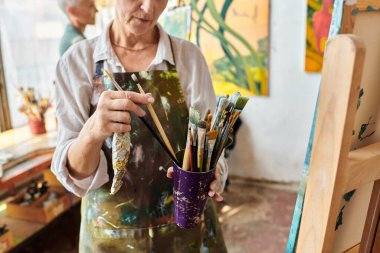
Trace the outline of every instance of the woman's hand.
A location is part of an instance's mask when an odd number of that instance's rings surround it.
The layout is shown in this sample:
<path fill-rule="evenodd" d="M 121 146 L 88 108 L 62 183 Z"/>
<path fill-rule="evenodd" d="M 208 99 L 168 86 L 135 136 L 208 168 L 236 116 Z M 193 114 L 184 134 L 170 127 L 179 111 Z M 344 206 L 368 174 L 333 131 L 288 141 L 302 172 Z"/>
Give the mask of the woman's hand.
<path fill-rule="evenodd" d="M 68 152 L 68 169 L 71 176 L 77 179 L 82 179 L 94 174 L 100 160 L 100 150 L 105 139 L 113 133 L 121 133 L 131 131 L 131 118 L 130 113 L 132 112 L 139 116 L 144 116 L 145 113 L 140 106 L 141 105 L 155 102 L 151 94 L 147 94 L 143 95 L 135 92 L 123 91 L 103 91 L 100 97 L 97 108 L 92 116 L 87 120 L 79 134 L 78 138 L 71 145 Z M 87 158 L 91 156 L 91 160 Z"/>
<path fill-rule="evenodd" d="M 220 184 L 221 186 L 221 181 L 220 183 L 221 178 L 219 166 L 216 166 L 215 173 L 215 179 L 211 182 L 210 187 L 209 196 L 213 198 L 215 201 L 219 202 L 223 201 L 223 196 L 222 198 L 221 194 L 217 193 L 217 188 Z"/>
<path fill-rule="evenodd" d="M 218 166 L 216 166 L 215 173 L 215 179 L 211 182 L 210 187 L 210 191 L 209 189 L 208 195 L 214 199 L 215 201 L 219 202 L 223 201 L 223 197 L 218 193 L 216 192 L 217 190 L 217 186 L 221 184 L 220 179 L 221 181 L 220 171 Z M 170 167 L 167 171 L 167 177 L 169 178 L 173 178 L 173 176 L 174 170 L 173 172 L 173 167 Z"/>
<path fill-rule="evenodd" d="M 130 113 L 132 112 L 140 117 L 145 115 L 145 111 L 139 105 L 153 104 L 154 99 L 150 93 L 145 94 L 145 95 L 129 91 L 103 91 L 100 97 L 96 110 L 89 120 L 89 127 L 88 127 L 91 137 L 95 140 L 102 142 L 113 133 L 121 133 L 131 131 L 131 117 Z"/>

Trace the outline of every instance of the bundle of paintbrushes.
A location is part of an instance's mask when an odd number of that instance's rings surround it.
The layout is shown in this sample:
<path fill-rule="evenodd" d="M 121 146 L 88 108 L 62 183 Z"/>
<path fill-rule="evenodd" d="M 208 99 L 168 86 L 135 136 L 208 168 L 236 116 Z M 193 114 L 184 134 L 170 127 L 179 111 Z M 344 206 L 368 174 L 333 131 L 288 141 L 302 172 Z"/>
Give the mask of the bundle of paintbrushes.
<path fill-rule="evenodd" d="M 190 107 L 189 118 L 189 129 L 187 137 L 187 142 L 182 167 L 183 170 L 197 172 L 206 172 L 214 168 L 222 153 L 224 148 L 230 145 L 233 141 L 229 137 L 233 130 L 233 127 L 238 117 L 249 100 L 247 97 L 243 97 L 239 92 L 235 92 L 231 97 L 226 96 L 222 96 L 218 99 L 215 111 L 212 115 L 209 109 L 202 120 L 199 110 L 198 112 L 194 107 Z"/>
<path fill-rule="evenodd" d="M 19 109 L 19 111 L 23 113 L 27 116 L 29 120 L 36 120 L 41 121 L 44 117 L 45 112 L 51 107 L 51 99 L 47 97 L 45 97 L 37 96 L 36 91 L 35 93 L 34 88 L 30 87 L 26 90 L 22 87 L 17 87 L 17 89 L 23 101 L 23 103 Z"/>

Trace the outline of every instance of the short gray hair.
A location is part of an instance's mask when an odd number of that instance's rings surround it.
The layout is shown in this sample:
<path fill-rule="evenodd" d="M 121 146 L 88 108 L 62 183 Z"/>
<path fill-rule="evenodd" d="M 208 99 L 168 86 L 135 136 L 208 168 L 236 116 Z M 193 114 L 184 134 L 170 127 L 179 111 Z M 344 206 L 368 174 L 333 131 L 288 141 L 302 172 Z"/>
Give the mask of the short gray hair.
<path fill-rule="evenodd" d="M 66 14 L 67 14 L 66 11 L 68 6 L 72 6 L 75 7 L 79 5 L 82 0 L 58 0 L 58 4 L 61 10 Z"/>

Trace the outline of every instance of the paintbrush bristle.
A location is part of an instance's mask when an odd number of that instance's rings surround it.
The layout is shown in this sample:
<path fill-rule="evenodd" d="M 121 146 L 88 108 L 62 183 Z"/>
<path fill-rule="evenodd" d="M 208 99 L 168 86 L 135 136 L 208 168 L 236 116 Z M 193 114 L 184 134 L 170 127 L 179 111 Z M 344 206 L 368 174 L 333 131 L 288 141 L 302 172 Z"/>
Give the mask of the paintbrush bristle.
<path fill-rule="evenodd" d="M 200 112 L 193 107 L 190 107 L 189 116 L 190 122 L 195 125 L 197 124 L 200 119 Z"/>
<path fill-rule="evenodd" d="M 239 98 L 236 103 L 235 109 L 238 110 L 243 110 L 243 109 L 246 105 L 249 100 L 249 98 L 247 97 L 239 97 Z"/>
<path fill-rule="evenodd" d="M 230 103 L 228 99 L 226 98 L 221 100 L 218 108 L 217 109 L 217 113 L 218 113 L 222 114 L 224 110 L 226 110 L 227 107 Z M 217 117 L 219 116 L 217 115 L 216 115 Z"/>
<path fill-rule="evenodd" d="M 235 105 L 235 104 L 231 102 L 229 102 L 225 109 L 226 111 L 230 111 L 232 107 L 233 110 Z"/>
<path fill-rule="evenodd" d="M 131 77 L 134 81 L 138 83 L 138 79 L 135 74 L 132 74 Z"/>
<path fill-rule="evenodd" d="M 206 127 L 206 121 L 202 120 L 201 120 L 197 123 L 197 127 L 200 128 L 201 128 L 205 129 Z"/>
<path fill-rule="evenodd" d="M 223 96 L 218 97 L 218 99 L 216 105 L 216 109 L 218 107 L 220 102 L 222 98 L 226 98 L 226 97 L 222 95 Z"/>
<path fill-rule="evenodd" d="M 236 105 L 237 101 L 241 96 L 240 92 L 235 92 L 229 97 L 229 101 L 234 105 Z"/>
<path fill-rule="evenodd" d="M 208 132 L 209 138 L 209 140 L 215 140 L 218 134 L 218 130 L 213 130 Z"/>

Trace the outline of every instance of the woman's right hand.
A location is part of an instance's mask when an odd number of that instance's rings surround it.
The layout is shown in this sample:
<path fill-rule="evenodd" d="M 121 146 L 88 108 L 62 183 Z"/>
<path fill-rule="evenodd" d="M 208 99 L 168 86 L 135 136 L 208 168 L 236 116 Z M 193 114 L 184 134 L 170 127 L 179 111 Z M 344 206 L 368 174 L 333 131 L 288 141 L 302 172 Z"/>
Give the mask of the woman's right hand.
<path fill-rule="evenodd" d="M 131 118 L 130 113 L 133 113 L 140 117 L 145 116 L 145 111 L 139 105 L 153 104 L 154 99 L 150 93 L 142 94 L 130 91 L 105 91 L 101 94 L 95 113 L 88 119 L 88 129 L 92 139 L 98 142 L 102 142 L 113 133 L 119 133 L 131 131 Z"/>

